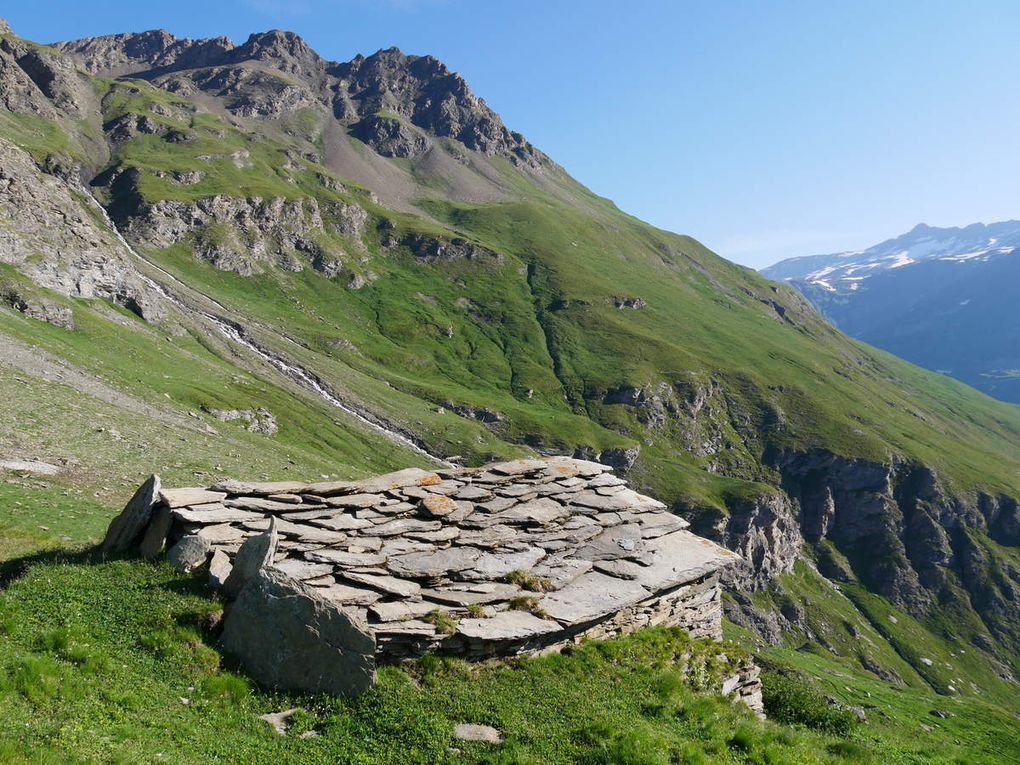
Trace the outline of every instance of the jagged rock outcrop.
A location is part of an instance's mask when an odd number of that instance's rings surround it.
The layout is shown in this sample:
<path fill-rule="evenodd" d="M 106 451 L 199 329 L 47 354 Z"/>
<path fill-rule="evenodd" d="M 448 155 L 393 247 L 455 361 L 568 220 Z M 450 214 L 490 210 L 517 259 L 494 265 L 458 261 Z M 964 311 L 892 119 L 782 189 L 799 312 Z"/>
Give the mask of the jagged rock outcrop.
<path fill-rule="evenodd" d="M 207 407 L 203 407 L 203 410 L 219 420 L 225 422 L 240 421 L 245 423 L 245 429 L 250 432 L 268 435 L 275 435 L 278 431 L 278 423 L 272 412 L 264 408 L 241 410 L 226 410 Z"/>
<path fill-rule="evenodd" d="M 47 298 L 27 295 L 0 278 L 0 306 L 7 306 L 22 313 L 27 316 L 66 329 L 74 329 L 75 325 L 72 310 Z"/>
<path fill-rule="evenodd" d="M 431 147 L 431 143 L 423 133 L 409 126 L 399 119 L 371 115 L 356 123 L 352 129 L 352 135 L 370 146 L 381 155 L 388 157 L 417 157 L 426 153 Z"/>
<path fill-rule="evenodd" d="M 145 32 L 109 35 L 55 43 L 53 47 L 78 59 L 80 65 L 87 73 L 120 76 L 155 70 L 184 69 L 208 66 L 220 60 L 236 46 L 227 38 L 221 37 L 205 40 L 193 40 L 189 38 L 177 38 L 164 30 L 153 30 Z"/>
<path fill-rule="evenodd" d="M 473 260 L 488 259 L 496 263 L 500 263 L 504 261 L 500 254 L 481 246 L 460 238 L 443 239 L 426 235 L 413 233 L 405 236 L 399 241 L 400 245 L 407 247 L 416 258 L 424 262 L 433 262 L 445 260 Z M 398 243 L 394 241 L 389 241 L 390 246 Z"/>
<path fill-rule="evenodd" d="M 0 261 L 13 265 L 39 285 L 68 296 L 105 299 L 118 304 L 149 320 L 160 318 L 166 312 L 159 295 L 144 283 L 131 261 L 129 255 L 113 233 L 101 227 L 95 217 L 89 213 L 84 191 L 76 194 L 67 183 L 40 171 L 27 152 L 0 138 Z"/>
<path fill-rule="evenodd" d="M 253 275 L 269 264 L 291 271 L 299 271 L 309 264 L 325 272 L 331 267 L 339 273 L 346 253 L 322 243 L 321 233 L 331 231 L 346 237 L 358 237 L 364 229 L 368 214 L 355 204 L 337 203 L 326 208 L 325 215 L 315 197 L 283 198 L 244 198 L 219 195 L 193 201 L 162 200 L 151 203 L 140 202 L 130 210 L 122 209 L 118 215 L 127 237 L 146 247 L 165 248 L 181 242 L 189 243 L 196 255 L 222 270 L 233 271 L 242 275 Z M 360 240 L 356 239 L 351 244 L 360 248 Z"/>
<path fill-rule="evenodd" d="M 725 510 L 716 507 L 706 508 L 689 508 L 681 513 L 690 519 L 695 531 L 739 553 L 743 560 L 741 564 L 730 568 L 726 573 L 726 583 L 737 590 L 756 590 L 765 587 L 781 574 L 791 571 L 802 550 L 803 540 L 797 511 L 786 494 L 780 491 L 771 491 L 752 496 L 731 499 Z"/>
<path fill-rule="evenodd" d="M 431 144 L 425 133 L 458 141 L 471 150 L 508 159 L 523 166 L 537 167 L 548 160 L 519 134 L 506 129 L 498 115 L 473 93 L 462 78 L 432 56 L 407 56 L 394 47 L 344 63 L 323 61 L 298 35 L 277 30 L 252 35 L 238 47 L 225 38 L 206 40 L 178 39 L 163 30 L 135 34 L 115 35 L 56 43 L 54 48 L 73 57 L 85 71 L 93 74 L 145 76 L 171 92 L 184 94 L 200 91 L 223 99 L 228 109 L 245 118 L 274 118 L 313 106 L 347 126 L 385 156 L 413 157 L 422 155 Z M 380 114 L 389 112 L 401 119 L 393 119 Z"/>

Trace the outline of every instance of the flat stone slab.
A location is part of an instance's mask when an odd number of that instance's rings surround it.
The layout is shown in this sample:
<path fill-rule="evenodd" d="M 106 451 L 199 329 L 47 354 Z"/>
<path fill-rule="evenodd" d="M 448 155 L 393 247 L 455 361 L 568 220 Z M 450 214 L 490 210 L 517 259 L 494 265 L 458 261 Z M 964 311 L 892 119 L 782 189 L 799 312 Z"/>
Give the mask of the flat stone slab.
<path fill-rule="evenodd" d="M 624 580 L 592 571 L 577 578 L 556 592 L 546 595 L 539 600 L 538 605 L 549 617 L 568 626 L 590 622 L 633 605 L 651 596 L 652 592 L 637 582 Z"/>
<path fill-rule="evenodd" d="M 260 514 L 237 508 L 229 508 L 217 503 L 201 506 L 202 509 L 194 507 L 184 507 L 173 509 L 172 516 L 187 523 L 212 524 L 218 524 L 248 521 L 261 521 L 265 518 Z"/>
<path fill-rule="evenodd" d="M 553 521 L 570 515 L 571 511 L 565 506 L 550 498 L 537 498 L 517 505 L 499 514 L 500 518 L 506 522 L 519 521 L 535 523 L 545 525 Z"/>
<path fill-rule="evenodd" d="M 272 568 L 298 580 L 302 581 L 332 574 L 333 568 L 332 564 L 316 563 L 296 558 L 289 558 L 275 561 Z"/>
<path fill-rule="evenodd" d="M 377 603 L 369 607 L 369 613 L 382 622 L 410 621 L 425 616 L 438 608 L 434 603 L 406 601 L 400 602 Z"/>
<path fill-rule="evenodd" d="M 419 593 L 426 599 L 449 605 L 464 607 L 471 605 L 479 605 L 511 600 L 522 592 L 519 586 L 510 584 L 500 583 L 487 591 L 480 591 L 476 589 L 448 587 L 432 589 L 424 588 Z"/>
<path fill-rule="evenodd" d="M 549 557 L 531 571 L 534 575 L 543 578 L 549 579 L 553 589 L 558 590 L 594 568 L 592 562 L 586 560 L 562 557 L 556 558 Z"/>
<path fill-rule="evenodd" d="M 260 497 L 234 497 L 223 500 L 223 504 L 229 507 L 239 508 L 262 513 L 292 513 L 310 510 L 315 506 L 308 504 L 301 505 L 290 502 L 282 502 Z"/>
<path fill-rule="evenodd" d="M 454 731 L 454 737 L 463 741 L 497 744 L 503 741 L 503 735 L 496 729 L 488 725 L 468 724 L 463 723 L 455 726 Z"/>
<path fill-rule="evenodd" d="M 310 521 L 312 525 L 336 531 L 348 531 L 362 529 L 373 525 L 370 520 L 366 519 L 358 518 L 352 515 L 343 514 L 330 517 L 325 517 L 313 519 Z"/>
<path fill-rule="evenodd" d="M 192 505 L 197 505 L 220 502 L 228 497 L 226 493 L 197 488 L 181 488 L 177 489 L 162 489 L 159 493 L 159 498 L 172 509 L 180 508 Z"/>
<path fill-rule="evenodd" d="M 266 496 L 285 493 L 290 494 L 301 494 L 307 489 L 307 483 L 290 481 L 270 482 L 253 482 L 239 481 L 232 479 L 226 479 L 213 485 L 210 490 L 233 495 Z"/>
<path fill-rule="evenodd" d="M 647 542 L 646 550 L 650 555 L 650 565 L 644 567 L 636 582 L 645 586 L 660 590 L 697 579 L 711 572 L 740 561 L 740 556 L 686 530 L 681 530 Z"/>
<path fill-rule="evenodd" d="M 308 524 L 300 524 L 280 519 L 277 523 L 277 531 L 286 536 L 297 538 L 303 541 L 318 542 L 325 544 L 338 544 L 344 542 L 349 536 L 344 532 L 332 530 Z"/>
<path fill-rule="evenodd" d="M 356 605 L 370 605 L 384 597 L 383 593 L 377 591 L 349 586 L 341 584 L 334 584 L 325 586 L 316 586 L 316 593 L 329 600 L 343 604 Z"/>
<path fill-rule="evenodd" d="M 430 494 L 421 500 L 419 507 L 423 513 L 430 517 L 440 517 L 449 515 L 457 510 L 458 506 L 455 500 L 441 494 Z"/>
<path fill-rule="evenodd" d="M 334 567 L 350 568 L 379 566 L 385 563 L 388 558 L 384 555 L 369 552 L 363 553 L 353 553 L 348 551 L 335 549 L 322 549 L 304 553 L 310 560 L 330 564 Z"/>
<path fill-rule="evenodd" d="M 641 553 L 647 545 L 642 538 L 640 525 L 634 524 L 623 524 L 605 529 L 602 533 L 592 538 L 577 550 L 576 557 L 593 561 L 614 560 L 627 557 Z"/>
<path fill-rule="evenodd" d="M 546 461 L 537 459 L 518 459 L 510 461 L 492 464 L 486 467 L 489 472 L 504 476 L 515 476 L 530 472 L 537 472 L 546 468 Z"/>
<path fill-rule="evenodd" d="M 394 577 L 385 575 L 368 574 L 351 571 L 344 571 L 341 576 L 357 584 L 362 584 L 380 591 L 403 597 L 419 596 L 421 589 L 419 584 Z"/>
<path fill-rule="evenodd" d="M 214 545 L 233 542 L 241 542 L 248 537 L 252 533 L 229 523 L 218 524 L 205 526 L 197 531 L 198 536 L 202 537 Z"/>
<path fill-rule="evenodd" d="M 356 489 L 362 492 L 371 493 L 378 493 L 409 486 L 422 486 L 439 483 L 440 478 L 435 472 L 423 470 L 418 468 L 408 468 L 402 470 L 354 482 Z"/>
<path fill-rule="evenodd" d="M 380 537 L 393 536 L 406 533 L 409 531 L 416 531 L 420 532 L 429 531 L 439 531 L 444 525 L 439 521 L 429 521 L 412 518 L 399 518 L 376 525 L 372 530 L 373 534 Z"/>
<path fill-rule="evenodd" d="M 562 627 L 554 621 L 542 619 L 526 611 L 509 610 L 496 613 L 494 616 L 486 618 L 471 618 L 461 619 L 458 623 L 457 632 L 468 638 L 487 641 L 510 640 L 522 640 L 559 631 Z"/>
<path fill-rule="evenodd" d="M 382 495 L 367 493 L 358 493 L 358 494 L 335 496 L 326 499 L 326 504 L 334 507 L 345 508 L 367 508 L 375 506 L 387 498 Z"/>
<path fill-rule="evenodd" d="M 480 556 L 474 566 L 465 574 L 465 578 L 492 580 L 504 577 L 516 570 L 528 570 L 546 556 L 545 550 L 535 547 L 521 551 L 502 553 L 485 553 Z"/>
<path fill-rule="evenodd" d="M 388 568 L 395 574 L 412 578 L 434 578 L 473 567 L 482 555 L 481 551 L 470 547 L 453 547 L 429 552 L 419 552 L 389 558 Z"/>

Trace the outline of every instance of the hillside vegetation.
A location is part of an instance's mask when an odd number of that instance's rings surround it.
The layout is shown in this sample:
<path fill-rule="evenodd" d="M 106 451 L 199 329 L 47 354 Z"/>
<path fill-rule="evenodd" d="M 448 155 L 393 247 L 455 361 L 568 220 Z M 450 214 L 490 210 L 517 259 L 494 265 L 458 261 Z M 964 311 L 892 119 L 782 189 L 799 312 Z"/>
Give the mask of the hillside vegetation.
<path fill-rule="evenodd" d="M 847 338 L 829 325 L 794 291 L 720 258 L 693 239 L 652 228 L 585 189 L 501 120 L 439 61 L 389 50 L 343 63 L 325 61 L 289 32 L 259 33 L 244 43 L 178 40 L 160 31 L 39 46 L 0 28 L 0 232 L 8 243 L 0 258 L 0 460 L 36 458 L 57 467 L 54 477 L 0 471 L 4 558 L 16 559 L 4 598 L 15 608 L 3 696 L 11 718 L 53 740 L 57 758 L 81 745 L 117 751 L 170 745 L 156 732 L 186 717 L 188 750 L 213 755 L 232 745 L 221 729 L 252 732 L 254 712 L 288 704 L 326 710 L 301 719 L 324 736 L 291 742 L 260 734 L 259 744 L 323 756 L 383 761 L 392 747 L 411 744 L 425 762 L 446 756 L 450 726 L 462 714 L 500 720 L 509 730 L 505 761 L 696 761 L 696 755 L 752 762 L 866 758 L 1010 760 L 1020 656 L 1020 410 Z M 507 670 L 433 666 L 388 674 L 377 692 L 355 705 L 253 694 L 238 675 L 218 676 L 219 658 L 197 624 L 216 604 L 196 583 L 141 564 L 84 557 L 24 559 L 29 551 L 92 541 L 145 474 L 158 471 L 169 485 L 208 484 L 218 478 L 353 477 L 444 460 L 472 464 L 532 452 L 573 454 L 606 462 L 751 562 L 733 582 L 729 611 L 740 646 L 819 679 L 838 710 L 882 689 L 882 709 L 840 736 L 762 725 L 657 675 L 673 635 L 645 636 Z M 829 718 L 830 706 L 797 675 L 787 700 L 797 720 Z M 92 675 L 67 652 L 85 642 L 131 672 Z M 520 721 L 520 689 L 549 687 L 539 731 Z M 145 644 L 164 632 L 169 654 L 198 663 L 191 678 L 180 677 Z M 570 705 L 595 697 L 602 723 L 576 719 Z M 411 708 L 428 710 L 420 730 L 399 726 Z M 598 669 L 577 688 L 551 678 Z M 80 603 L 79 614 L 48 611 L 52 599 Z M 373 751 L 344 750 L 365 735 L 380 741 Z M 177 697 L 205 699 L 201 718 Z M 605 692 L 616 684 L 632 689 L 624 699 Z M 102 693 L 134 695 L 123 706 Z M 106 630 L 126 618 L 122 639 Z M 145 732 L 126 719 L 152 718 Z M 159 689 L 143 697 L 135 681 Z"/>

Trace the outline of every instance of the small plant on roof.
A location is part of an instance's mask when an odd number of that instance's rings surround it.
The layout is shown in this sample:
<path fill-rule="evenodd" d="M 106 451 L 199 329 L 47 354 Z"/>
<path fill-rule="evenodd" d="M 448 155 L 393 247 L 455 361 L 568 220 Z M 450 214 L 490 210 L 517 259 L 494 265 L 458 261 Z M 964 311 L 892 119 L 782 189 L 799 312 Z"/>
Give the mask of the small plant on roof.
<path fill-rule="evenodd" d="M 508 606 L 512 610 L 526 611 L 540 618 L 547 618 L 547 613 L 538 606 L 538 599 L 530 595 L 521 595 L 513 598 L 508 602 Z"/>
<path fill-rule="evenodd" d="M 440 634 L 451 635 L 456 632 L 457 626 L 457 620 L 446 611 L 437 608 L 425 615 L 423 620 L 435 626 Z"/>
<path fill-rule="evenodd" d="M 537 576 L 520 568 L 510 572 L 506 577 L 506 581 L 511 584 L 517 584 L 523 589 L 535 592 L 549 592 L 552 588 L 552 581 L 545 577 Z"/>

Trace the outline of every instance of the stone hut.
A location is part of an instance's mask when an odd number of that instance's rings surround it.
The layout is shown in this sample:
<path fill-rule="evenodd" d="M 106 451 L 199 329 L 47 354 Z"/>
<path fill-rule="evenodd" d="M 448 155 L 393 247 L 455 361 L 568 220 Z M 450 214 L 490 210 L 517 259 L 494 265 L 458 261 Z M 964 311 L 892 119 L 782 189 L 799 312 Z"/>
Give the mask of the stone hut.
<path fill-rule="evenodd" d="M 354 694 L 371 685 L 376 665 L 436 652 L 476 660 L 558 649 L 586 638 L 603 638 L 651 625 L 680 625 L 694 637 L 721 638 L 720 570 L 740 557 L 688 531 L 686 521 L 668 512 L 662 503 L 634 491 L 602 464 L 562 457 L 514 460 L 481 467 L 429 471 L 413 468 L 360 481 L 251 483 L 227 480 L 207 488 L 163 489 L 154 475 L 112 523 L 103 547 L 112 552 L 137 548 L 148 558 L 166 551 L 170 562 L 185 572 L 208 565 L 210 582 L 232 600 L 224 618 L 223 643 L 261 683 L 282 688 Z M 755 666 L 734 667 L 721 689 L 760 711 L 760 687 Z"/>

